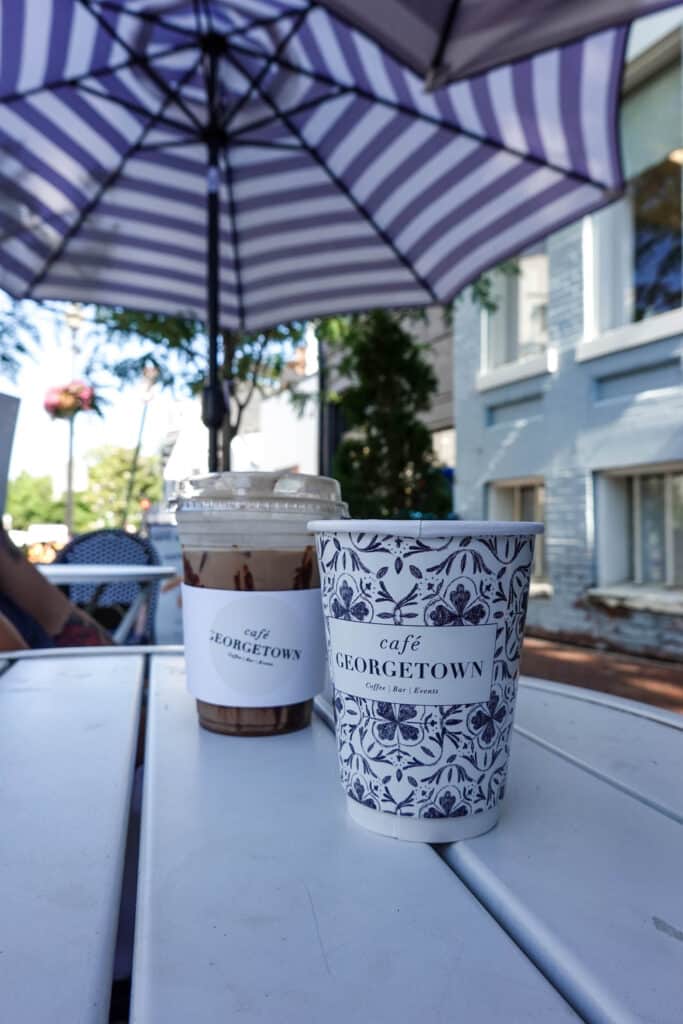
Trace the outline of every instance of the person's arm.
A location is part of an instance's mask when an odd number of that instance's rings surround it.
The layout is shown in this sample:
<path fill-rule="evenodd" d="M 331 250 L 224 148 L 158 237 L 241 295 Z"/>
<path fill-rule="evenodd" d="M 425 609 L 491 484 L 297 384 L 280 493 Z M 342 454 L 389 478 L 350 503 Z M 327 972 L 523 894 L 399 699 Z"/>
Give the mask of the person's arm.
<path fill-rule="evenodd" d="M 77 607 L 55 586 L 48 581 L 21 553 L 12 543 L 4 530 L 0 527 L 0 589 L 12 602 L 35 620 L 55 641 L 55 646 L 74 646 L 111 644 L 112 640 L 109 634 L 87 614 Z"/>
<path fill-rule="evenodd" d="M 10 652 L 18 650 L 25 650 L 28 646 L 16 628 L 2 612 L 0 612 L 0 651 L 5 652 Z"/>
<path fill-rule="evenodd" d="M 4 530 L 0 530 L 0 589 L 11 601 L 34 619 L 50 636 L 55 636 L 61 631 L 70 615 L 72 606 L 67 597 L 56 587 L 49 583 L 35 567 L 24 558 L 22 554 L 13 544 Z"/>
<path fill-rule="evenodd" d="M 114 641 L 110 633 L 84 611 L 72 604 L 68 618 L 59 633 L 54 636 L 55 645 L 59 647 L 90 646 L 102 646 L 113 645 Z"/>

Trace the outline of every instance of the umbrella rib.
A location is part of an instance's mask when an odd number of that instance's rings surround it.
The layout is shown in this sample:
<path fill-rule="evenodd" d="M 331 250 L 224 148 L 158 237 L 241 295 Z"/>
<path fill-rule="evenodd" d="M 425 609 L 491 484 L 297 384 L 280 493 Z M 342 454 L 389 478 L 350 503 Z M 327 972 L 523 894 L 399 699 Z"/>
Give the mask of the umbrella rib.
<path fill-rule="evenodd" d="M 98 79 L 138 65 L 146 59 L 140 55 L 134 55 L 123 61 L 100 68 L 89 70 L 80 75 L 49 81 L 22 91 L 0 95 L 0 103 L 11 102 L 28 98 L 43 91 L 54 90 L 64 87 L 79 87 L 82 82 L 86 82 L 90 79 Z M 189 49 L 195 50 L 195 44 L 183 43 L 155 55 L 155 59 L 161 59 Z"/>
<path fill-rule="evenodd" d="M 365 206 L 356 198 L 343 180 L 331 169 L 315 147 L 309 144 L 297 127 L 285 112 L 280 112 L 271 97 L 260 86 L 256 86 L 257 90 L 264 100 L 279 117 L 294 137 L 298 139 L 302 147 L 315 161 L 340 191 L 351 203 L 403 265 L 408 269 L 411 275 L 416 281 L 436 303 L 441 302 L 430 283 L 422 277 L 406 256 L 400 250 L 386 232 L 376 222 Z M 250 75 L 242 67 L 239 61 L 234 61 L 246 77 L 251 79 Z"/>
<path fill-rule="evenodd" d="M 165 28 L 180 35 L 185 35 L 190 39 L 194 40 L 194 32 L 168 21 L 164 18 L 151 13 L 124 7 L 112 0 L 97 0 L 100 9 L 108 9 L 118 13 L 122 13 L 148 23 Z"/>
<path fill-rule="evenodd" d="M 247 34 L 255 28 L 266 28 L 271 25 L 276 24 L 281 20 L 285 20 L 292 17 L 295 11 L 291 10 L 286 10 L 277 15 L 254 19 L 246 24 L 232 29 L 224 35 L 227 40 L 231 40 L 236 36 Z M 309 7 L 304 13 L 308 13 Z"/>
<path fill-rule="evenodd" d="M 460 6 L 461 0 L 452 0 L 439 36 L 436 48 L 429 67 L 426 77 L 426 87 L 431 88 L 435 82 L 436 77 L 440 69 L 441 62 L 455 18 L 458 12 Z"/>
<path fill-rule="evenodd" d="M 131 158 L 142 149 L 144 139 L 156 123 L 158 118 L 172 101 L 172 97 L 166 97 L 157 113 L 152 115 L 135 142 L 123 153 L 117 165 L 100 184 L 95 193 L 80 211 L 77 217 L 65 233 L 40 270 L 33 278 L 21 298 L 29 298 L 36 288 L 45 278 L 55 263 L 65 251 L 67 245 L 80 229 L 86 220 L 98 205 L 106 192 L 119 178 Z M 198 65 L 198 61 L 184 73 L 177 86 L 178 91 L 184 85 L 186 80 L 194 74 Z"/>
<path fill-rule="evenodd" d="M 140 152 L 158 152 L 167 149 L 179 148 L 184 147 L 195 146 L 199 143 L 195 135 L 185 139 L 173 140 L 169 140 L 140 146 Z"/>
<path fill-rule="evenodd" d="M 199 2 L 199 0 L 192 0 L 192 6 L 195 19 L 196 33 L 199 38 L 203 35 L 204 30 L 202 22 L 202 14 Z"/>
<path fill-rule="evenodd" d="M 330 76 L 303 68 L 279 56 L 275 63 L 296 73 L 325 84 L 339 86 L 372 103 L 383 106 L 419 121 L 427 122 L 452 134 L 466 137 L 481 144 L 511 155 L 534 165 L 556 171 L 568 179 L 576 181 L 583 185 L 587 184 L 611 193 L 615 190 L 612 185 L 566 169 L 552 162 L 501 143 L 486 136 L 419 111 L 397 101 L 389 100 L 364 89 L 356 84 L 352 85 L 345 84 Z M 234 51 L 251 55 L 250 51 L 238 44 L 232 44 Z"/>
<path fill-rule="evenodd" d="M 298 153 L 302 151 L 300 144 L 276 142 L 271 140 L 252 140 L 247 138 L 243 139 L 233 135 L 228 140 L 230 145 L 246 146 L 275 149 Z M 196 145 L 197 141 L 195 136 L 184 140 L 172 140 L 140 146 L 140 152 L 151 152 Z"/>
<path fill-rule="evenodd" d="M 197 129 L 201 130 L 203 126 L 192 110 L 184 102 L 180 96 L 178 90 L 174 90 L 153 68 L 148 58 L 143 58 L 140 62 L 140 67 L 165 95 L 183 111 Z M 136 56 L 135 52 L 128 42 L 121 37 L 116 30 L 112 28 L 102 14 L 92 7 L 92 0 L 77 0 L 81 5 L 94 17 L 104 30 L 131 56 Z"/>
<path fill-rule="evenodd" d="M 103 93 L 92 87 L 81 84 L 78 90 L 93 96 L 116 104 L 135 113 L 148 117 L 152 116 L 154 112 L 147 109 L 143 106 L 108 93 Z M 187 131 L 188 125 L 166 117 L 157 115 L 157 122 L 179 131 Z"/>
<path fill-rule="evenodd" d="M 234 185 L 233 170 L 230 161 L 228 147 L 223 147 L 223 153 L 228 199 L 228 208 L 232 234 L 235 269 L 235 278 L 240 329 L 244 331 L 245 327 L 244 295 L 240 254 L 240 240 L 237 222 L 237 215 L 234 192 Z"/>
<path fill-rule="evenodd" d="M 281 150 L 290 152 L 301 153 L 302 149 L 301 145 L 292 143 L 277 142 L 270 140 L 263 140 L 259 141 L 232 137 L 230 139 L 230 145 L 251 146 L 261 148 Z"/>
<path fill-rule="evenodd" d="M 266 127 L 281 120 L 282 114 L 289 116 L 300 113 L 309 109 L 319 107 L 324 103 L 337 99 L 342 96 L 351 92 L 351 90 L 340 88 L 338 91 L 327 96 L 314 98 L 283 111 L 250 123 L 229 133 L 229 140 L 238 140 L 240 136 L 261 128 Z"/>
<path fill-rule="evenodd" d="M 255 77 L 250 80 L 250 85 L 246 92 L 239 98 L 223 123 L 223 128 L 228 129 L 231 123 L 253 94 L 277 60 L 277 56 L 282 52 L 296 33 L 301 27 L 309 11 L 305 10 L 294 22 L 290 29 L 282 38 L 275 49 L 264 62 Z"/>
<path fill-rule="evenodd" d="M 199 0 L 204 9 L 207 21 L 208 29 L 209 33 L 213 33 L 214 29 L 213 16 L 209 0 Z"/>

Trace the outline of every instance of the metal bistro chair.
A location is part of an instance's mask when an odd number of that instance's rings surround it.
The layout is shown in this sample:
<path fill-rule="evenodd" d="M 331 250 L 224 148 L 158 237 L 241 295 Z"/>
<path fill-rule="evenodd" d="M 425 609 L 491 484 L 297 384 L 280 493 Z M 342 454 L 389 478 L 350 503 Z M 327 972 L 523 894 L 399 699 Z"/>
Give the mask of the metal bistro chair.
<path fill-rule="evenodd" d="M 127 611 L 139 598 L 141 593 L 147 590 L 148 597 L 144 625 L 141 633 L 135 634 L 131 632 L 118 641 L 125 643 L 154 643 L 154 624 L 160 586 L 159 580 L 151 583 L 130 582 L 95 584 L 71 584 L 65 588 L 71 601 L 83 608 L 103 625 L 114 632 Z M 153 545 L 148 540 L 120 529 L 101 529 L 74 537 L 57 555 L 55 562 L 64 564 L 159 565 L 160 559 Z"/>

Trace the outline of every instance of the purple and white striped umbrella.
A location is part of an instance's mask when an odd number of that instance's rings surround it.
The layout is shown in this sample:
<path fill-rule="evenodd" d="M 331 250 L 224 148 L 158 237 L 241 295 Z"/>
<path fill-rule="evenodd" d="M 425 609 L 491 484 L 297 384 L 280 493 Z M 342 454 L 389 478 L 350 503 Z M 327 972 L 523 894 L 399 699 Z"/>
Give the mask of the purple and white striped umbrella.
<path fill-rule="evenodd" d="M 617 27 L 426 94 L 419 74 L 342 17 L 308 0 L 0 0 L 0 287 L 19 298 L 76 300 L 206 317 L 211 344 L 210 376 L 215 393 L 217 328 L 254 330 L 277 322 L 338 311 L 447 302 L 484 269 L 611 199 L 623 185 L 615 127 L 626 29 Z M 391 9 L 391 2 L 364 2 L 366 9 Z M 218 421 L 220 410 L 206 411 L 206 422 Z M 633 12 L 653 5 L 630 3 Z"/>
<path fill-rule="evenodd" d="M 0 108 L 0 285 L 14 296 L 89 301 L 160 311 L 189 311 L 203 318 L 206 310 L 206 219 L 207 127 L 210 121 L 203 43 L 217 35 L 220 185 L 220 325 L 252 329 L 297 317 L 385 305 L 446 302 L 486 267 L 609 199 L 622 185 L 616 137 L 616 112 L 625 30 L 609 29 L 582 41 L 425 95 L 420 78 L 362 34 L 307 0 L 213 0 L 205 5 L 166 0 L 7 0 L 1 5 Z"/>

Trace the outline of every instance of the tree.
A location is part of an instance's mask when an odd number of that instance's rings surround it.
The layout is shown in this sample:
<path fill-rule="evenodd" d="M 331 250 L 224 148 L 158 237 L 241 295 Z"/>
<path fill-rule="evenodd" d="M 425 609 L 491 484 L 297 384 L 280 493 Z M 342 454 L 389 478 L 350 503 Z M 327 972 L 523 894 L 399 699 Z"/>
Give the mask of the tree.
<path fill-rule="evenodd" d="M 131 338 L 137 338 L 143 343 L 140 353 L 134 357 L 118 361 L 108 367 L 121 381 L 128 382 L 138 380 L 146 369 L 154 368 L 160 386 L 176 386 L 179 382 L 193 394 L 201 389 L 207 374 L 207 345 L 202 322 L 194 318 L 135 312 L 118 308 L 96 307 L 96 322 L 104 328 L 109 341 L 120 343 Z M 287 362 L 303 338 L 305 323 L 293 322 L 257 332 L 223 332 L 223 360 L 220 368 L 225 398 L 229 400 L 223 428 L 222 463 L 224 469 L 230 469 L 230 441 L 239 432 L 244 412 L 256 392 L 271 394 L 287 388 L 281 374 Z"/>
<path fill-rule="evenodd" d="M 14 380 L 19 369 L 21 361 L 32 353 L 38 343 L 38 333 L 30 318 L 26 305 L 6 296 L 6 308 L 0 308 L 0 372 Z"/>
<path fill-rule="evenodd" d="M 404 517 L 411 512 L 431 513 L 443 518 L 452 508 L 449 483 L 435 461 L 429 431 L 418 416 L 428 409 L 437 386 L 436 377 L 423 355 L 422 348 L 406 330 L 407 313 L 378 309 L 367 313 L 322 320 L 317 327 L 318 336 L 338 354 L 337 373 L 351 382 L 337 397 L 349 434 L 338 448 L 333 464 L 334 475 L 338 478 L 353 516 L 362 518 Z"/>
<path fill-rule="evenodd" d="M 29 525 L 37 523 L 63 523 L 65 516 L 65 502 L 54 499 L 52 481 L 49 476 L 35 477 L 24 471 L 8 483 L 6 510 L 12 517 L 13 528 L 23 530 L 27 529 Z"/>
<path fill-rule="evenodd" d="M 125 507 L 130 475 L 132 471 L 133 450 L 106 446 L 89 453 L 88 459 L 89 467 L 87 489 L 80 496 L 80 506 L 90 509 L 91 521 L 88 527 L 120 527 Z M 158 457 L 140 457 L 137 464 L 131 507 L 128 517 L 128 523 L 136 528 L 140 527 L 142 516 L 140 505 L 141 499 L 146 498 L 153 503 L 160 500 L 163 492 L 161 469 Z"/>

